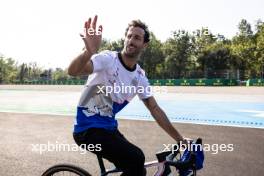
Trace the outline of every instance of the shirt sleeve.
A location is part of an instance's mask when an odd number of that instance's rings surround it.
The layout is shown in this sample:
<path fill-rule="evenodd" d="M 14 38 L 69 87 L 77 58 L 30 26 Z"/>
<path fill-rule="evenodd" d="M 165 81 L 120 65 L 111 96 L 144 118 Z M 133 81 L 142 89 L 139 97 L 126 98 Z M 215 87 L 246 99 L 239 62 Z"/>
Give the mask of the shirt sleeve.
<path fill-rule="evenodd" d="M 139 82 L 138 88 L 137 92 L 138 96 L 141 100 L 146 99 L 152 96 L 153 96 L 152 87 L 150 85 L 149 81 L 145 75 L 143 76 L 142 76 Z"/>
<path fill-rule="evenodd" d="M 92 55 L 91 60 L 93 64 L 93 73 L 99 72 L 108 68 L 112 66 L 113 61 L 113 57 L 110 51 L 103 51 L 97 54 Z"/>

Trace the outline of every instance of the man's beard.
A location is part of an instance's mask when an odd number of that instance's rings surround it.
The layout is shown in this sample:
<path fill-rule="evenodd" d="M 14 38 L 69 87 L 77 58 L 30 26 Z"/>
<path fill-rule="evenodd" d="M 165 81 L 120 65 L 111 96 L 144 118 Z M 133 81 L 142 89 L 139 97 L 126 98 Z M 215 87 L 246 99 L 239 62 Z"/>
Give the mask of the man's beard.
<path fill-rule="evenodd" d="M 134 47 L 134 51 L 132 52 L 127 51 L 129 50 L 128 46 L 129 47 L 131 46 L 129 45 L 124 48 L 124 53 L 123 51 L 124 55 L 125 55 L 129 58 L 138 58 L 140 55 L 141 51 L 138 49 L 136 49 L 138 48 L 133 45 L 132 46 Z"/>

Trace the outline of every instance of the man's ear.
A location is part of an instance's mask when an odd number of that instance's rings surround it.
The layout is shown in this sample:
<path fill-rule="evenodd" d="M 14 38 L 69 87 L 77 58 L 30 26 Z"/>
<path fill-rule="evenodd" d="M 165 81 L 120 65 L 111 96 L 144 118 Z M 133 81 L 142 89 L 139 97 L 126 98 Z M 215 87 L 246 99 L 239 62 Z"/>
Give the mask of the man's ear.
<path fill-rule="evenodd" d="M 143 48 L 146 49 L 148 46 L 148 42 L 147 42 L 143 44 Z"/>

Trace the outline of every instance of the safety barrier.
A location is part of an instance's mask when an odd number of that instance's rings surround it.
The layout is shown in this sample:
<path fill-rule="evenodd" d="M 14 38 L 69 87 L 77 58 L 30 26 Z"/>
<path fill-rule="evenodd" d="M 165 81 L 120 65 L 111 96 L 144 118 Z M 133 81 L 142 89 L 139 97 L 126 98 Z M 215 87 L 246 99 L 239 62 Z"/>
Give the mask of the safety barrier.
<path fill-rule="evenodd" d="M 156 86 L 236 86 L 238 85 L 238 81 L 236 80 L 230 79 L 154 79 L 156 80 L 152 79 L 154 80 L 150 80 L 150 84 Z"/>
<path fill-rule="evenodd" d="M 246 81 L 245 82 L 244 80 L 245 84 L 241 84 L 241 82 L 237 80 L 231 79 L 149 79 L 150 85 L 157 86 L 236 86 L 240 85 L 253 86 L 264 86 L 264 79 L 250 79 Z M 15 84 L 40 85 L 84 85 L 86 81 L 84 80 L 36 80 L 32 81 L 15 81 L 11 84 Z"/>
<path fill-rule="evenodd" d="M 83 85 L 85 84 L 85 80 L 36 80 L 34 81 L 16 81 L 12 83 L 16 84 L 20 84 L 35 85 Z"/>
<path fill-rule="evenodd" d="M 264 79 L 252 79 L 248 80 L 246 85 L 249 86 L 264 86 Z"/>

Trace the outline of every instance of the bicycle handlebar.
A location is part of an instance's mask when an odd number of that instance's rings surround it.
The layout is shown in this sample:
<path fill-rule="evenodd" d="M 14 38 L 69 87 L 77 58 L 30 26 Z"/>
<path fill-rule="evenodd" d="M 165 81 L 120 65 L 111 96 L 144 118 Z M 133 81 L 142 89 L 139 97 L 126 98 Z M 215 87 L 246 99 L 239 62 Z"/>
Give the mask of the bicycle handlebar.
<path fill-rule="evenodd" d="M 179 152 L 179 147 L 177 151 L 176 149 L 176 153 L 174 149 L 171 149 L 174 151 L 166 157 L 166 164 L 170 166 L 173 166 L 180 170 L 183 169 L 181 170 L 191 169 L 195 169 L 196 155 L 194 151 L 193 150 L 189 151 L 190 153 L 189 157 L 186 160 L 182 161 L 181 160 L 173 161 L 173 160 L 177 155 L 180 151 Z M 191 142 L 192 145 L 199 144 L 197 145 L 202 144 L 202 140 L 203 139 L 199 138 L 196 140 Z"/>
<path fill-rule="evenodd" d="M 181 169 L 186 170 L 184 169 L 194 168 L 195 166 L 195 154 L 192 152 L 191 151 L 190 158 L 189 156 L 188 160 L 184 161 L 173 161 L 173 159 L 171 160 L 167 159 L 169 160 L 166 160 L 166 164 L 170 165 L 168 166 L 173 166 L 177 168 L 177 169 Z"/>

